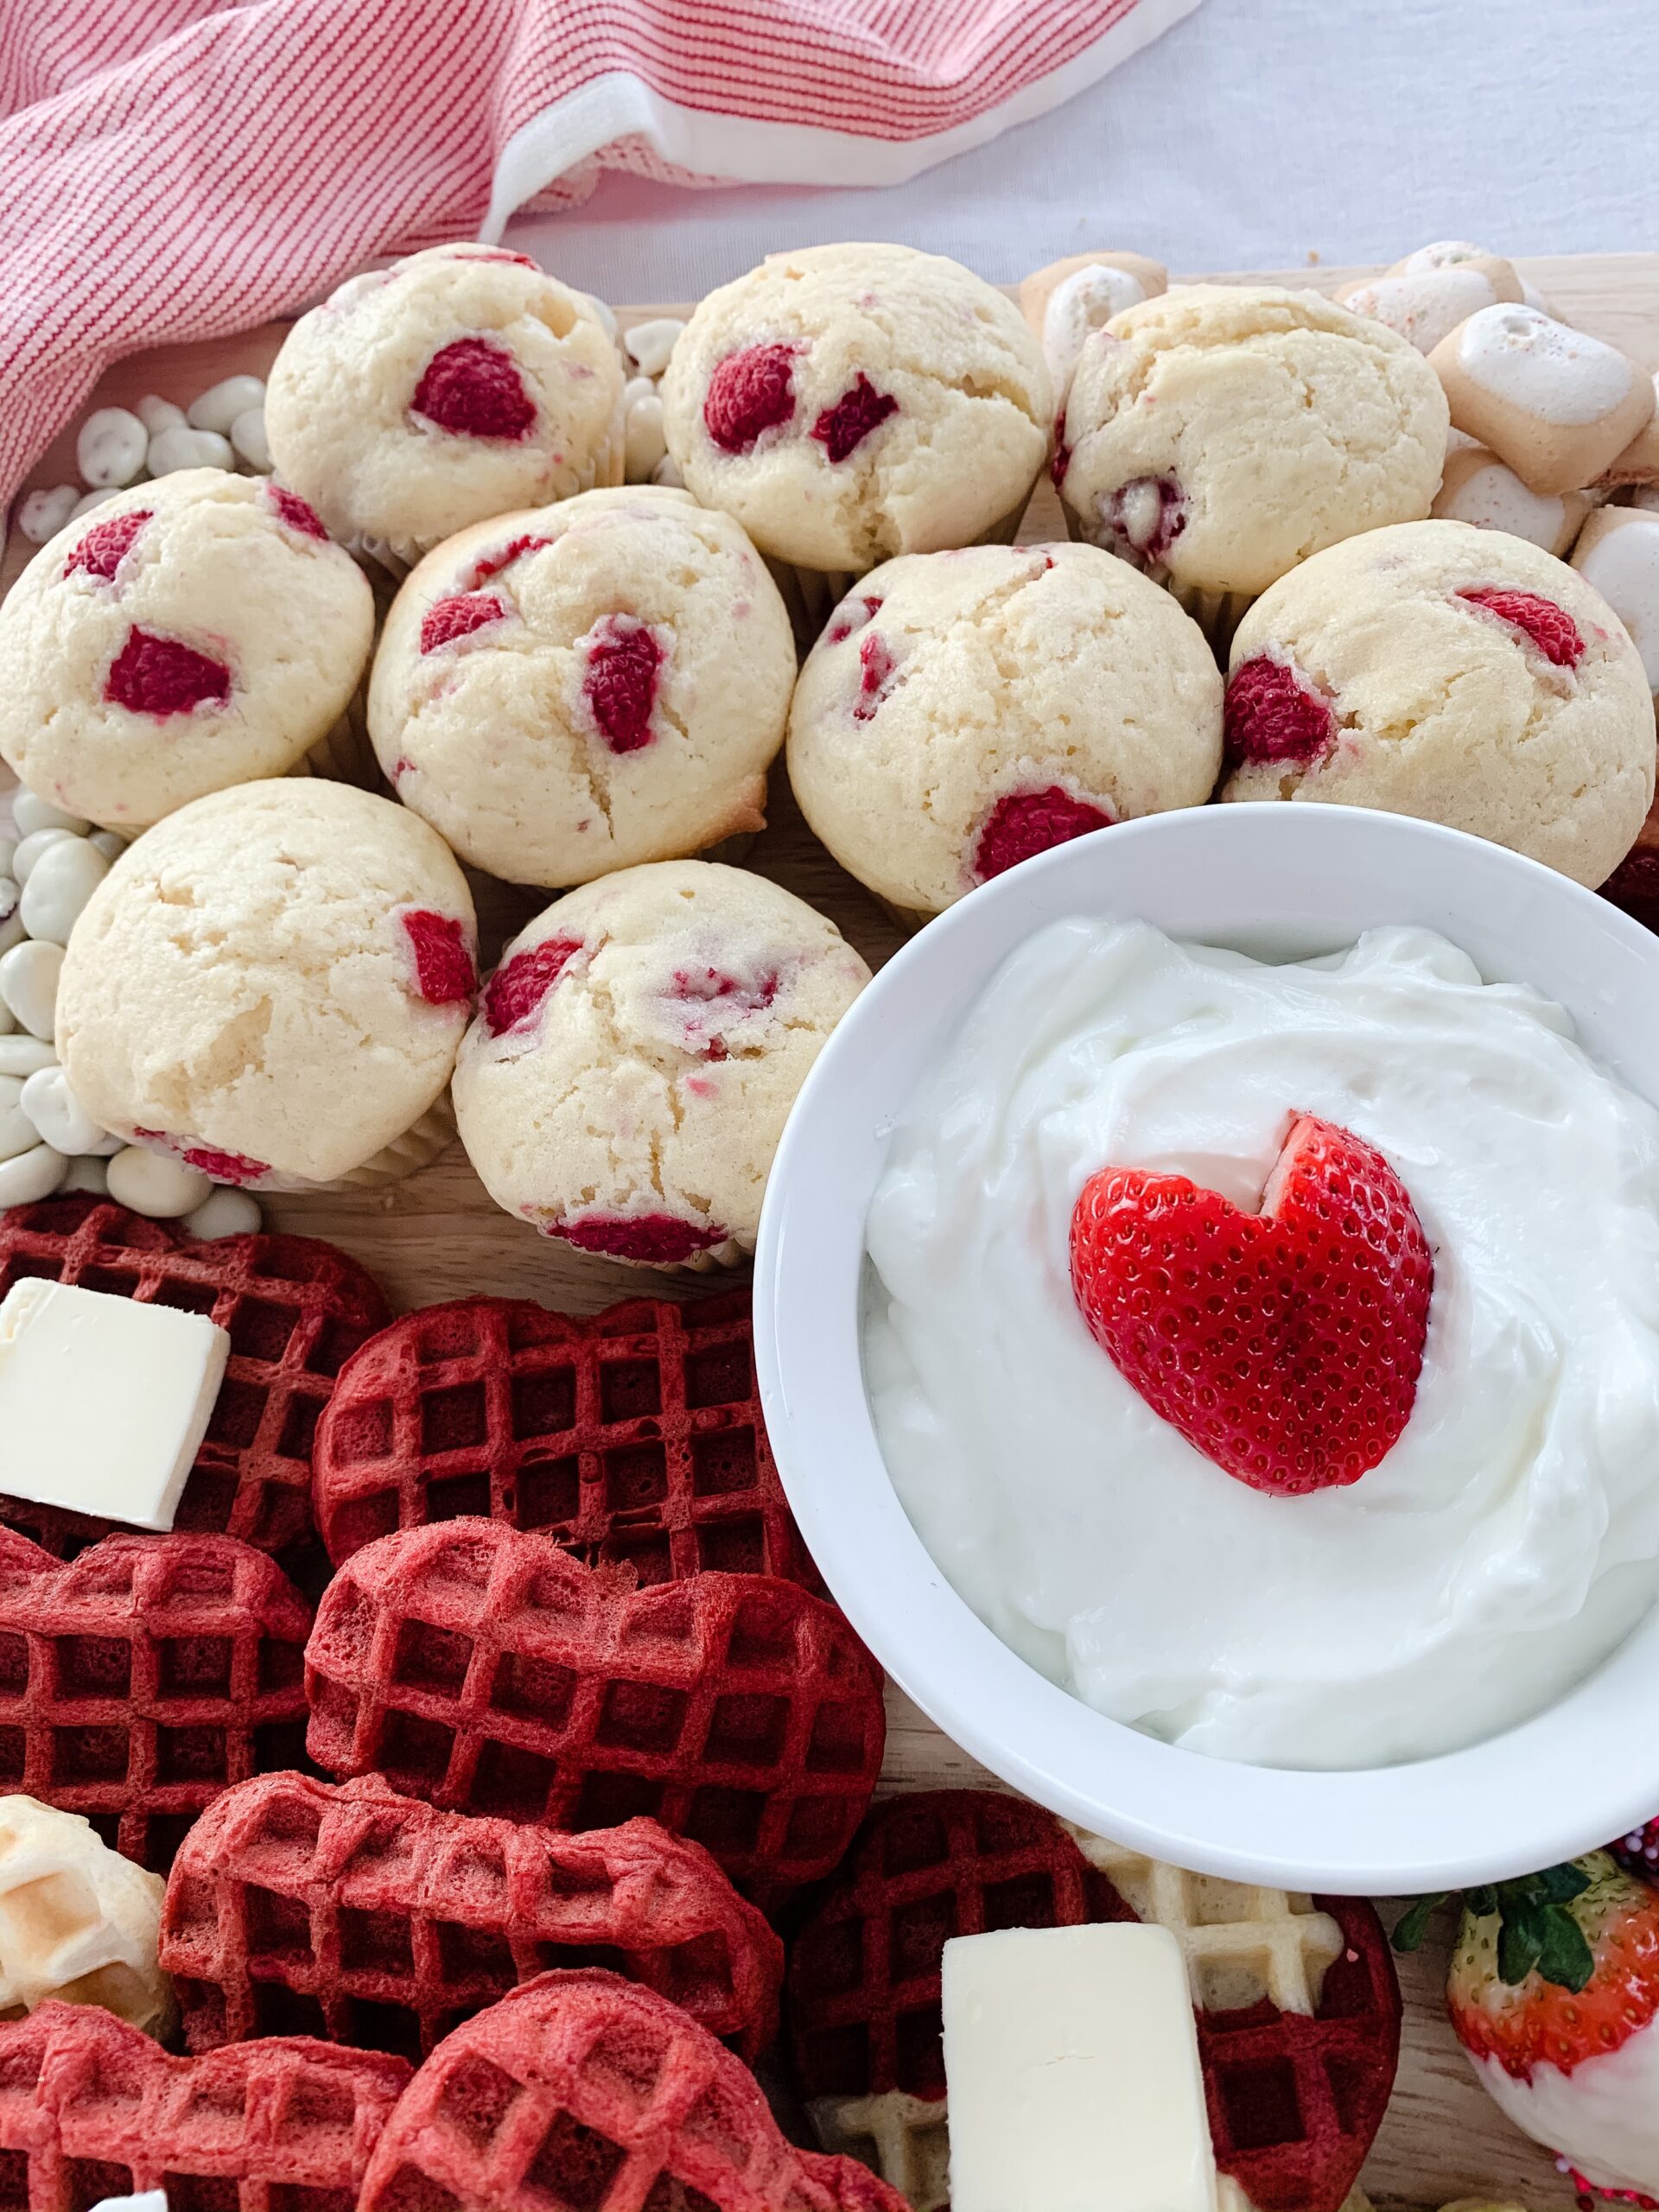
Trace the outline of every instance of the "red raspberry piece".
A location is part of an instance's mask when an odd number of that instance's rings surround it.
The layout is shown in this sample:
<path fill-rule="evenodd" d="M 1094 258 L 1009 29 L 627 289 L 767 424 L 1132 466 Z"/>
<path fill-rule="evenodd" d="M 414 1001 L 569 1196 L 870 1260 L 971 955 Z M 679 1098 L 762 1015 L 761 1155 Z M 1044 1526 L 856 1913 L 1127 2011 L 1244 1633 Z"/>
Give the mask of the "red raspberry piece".
<path fill-rule="evenodd" d="M 820 413 L 809 435 L 825 447 L 829 461 L 835 465 L 845 461 L 871 432 L 899 410 L 899 402 L 890 395 L 879 391 L 861 371 L 851 387 L 831 407 Z"/>
<path fill-rule="evenodd" d="M 551 938 L 508 958 L 496 970 L 483 991 L 483 1013 L 486 1027 L 491 1035 L 499 1036 L 528 1027 L 571 960 L 584 950 L 582 941 Z"/>
<path fill-rule="evenodd" d="M 1063 404 L 1056 416 L 1053 433 L 1053 453 L 1050 467 L 1051 478 L 1057 490 L 1062 487 L 1070 466 L 1071 450 L 1065 435 L 1066 409 Z"/>
<path fill-rule="evenodd" d="M 270 1173 L 269 1166 L 251 1157 L 207 1147 L 183 1143 L 176 1137 L 157 1130 L 140 1128 L 134 1131 L 135 1138 L 173 1153 L 185 1163 L 219 1182 L 238 1186 L 255 1184 Z"/>
<path fill-rule="evenodd" d="M 1536 594 L 1503 588 L 1463 589 L 1456 595 L 1522 632 L 1551 664 L 1575 668 L 1586 651 L 1586 641 L 1572 618 L 1560 606 Z"/>
<path fill-rule="evenodd" d="M 1116 817 L 1101 804 L 1077 798 L 1058 785 L 1051 785 L 1039 791 L 1007 795 L 996 803 L 980 833 L 975 849 L 973 869 L 976 880 L 986 881 L 1041 852 L 1103 827 L 1113 826 Z"/>
<path fill-rule="evenodd" d="M 854 720 L 863 722 L 873 719 L 897 664 L 885 640 L 874 632 L 864 638 L 860 648 L 861 677 L 860 696 L 853 709 Z"/>
<path fill-rule="evenodd" d="M 282 522 L 295 531 L 328 543 L 329 533 L 319 516 L 308 502 L 291 492 L 273 483 L 265 487 L 268 500 Z"/>
<path fill-rule="evenodd" d="M 713 442 L 728 454 L 749 453 L 763 433 L 790 422 L 796 404 L 792 385 L 792 361 L 798 348 L 784 343 L 754 345 L 725 357 L 713 368 L 702 408 L 704 424 Z"/>
<path fill-rule="evenodd" d="M 1330 707 L 1322 696 L 1306 684 L 1293 664 L 1263 655 L 1244 662 L 1228 681 L 1224 708 L 1224 738 L 1229 756 L 1242 761 L 1260 763 L 1285 761 L 1309 764 L 1323 759 L 1336 743 L 1337 724 Z"/>
<path fill-rule="evenodd" d="M 528 533 L 514 537 L 496 552 L 483 556 L 474 564 L 471 578 L 471 589 L 475 591 L 528 553 L 550 545 L 554 541 L 541 536 Z"/>
<path fill-rule="evenodd" d="M 651 629 L 631 615 L 612 615 L 602 618 L 591 632 L 582 684 L 583 695 L 609 750 L 619 756 L 644 748 L 652 739 L 652 715 L 658 692 L 658 675 L 664 655 Z"/>
<path fill-rule="evenodd" d="M 529 257 L 505 250 L 481 248 L 454 252 L 450 257 L 455 260 L 512 264 L 539 271 L 539 264 Z"/>
<path fill-rule="evenodd" d="M 1071 1249 L 1073 1292 L 1087 1326 L 1147 1405 L 1228 1474 L 1262 1491 L 1289 1496 L 1355 1482 L 1397 1442 L 1413 1408 L 1426 1343 L 1434 1274 L 1433 1257 L 1409 1193 L 1386 1159 L 1350 1131 L 1304 1115 L 1294 1122 L 1255 1215 L 1182 1176 L 1106 1167 L 1086 1183 L 1072 1216 Z"/>
<path fill-rule="evenodd" d="M 692 1043 L 698 1043 L 708 1060 L 720 1062 L 729 1057 L 723 1037 L 709 1032 L 770 1007 L 775 1000 L 780 977 L 775 968 L 746 982 L 711 967 L 696 970 L 676 969 L 673 978 L 675 997 L 709 1010 L 687 1017 Z"/>
<path fill-rule="evenodd" d="M 434 602 L 423 618 L 419 649 L 422 655 L 429 654 L 488 625 L 505 618 L 507 609 L 500 599 L 489 593 L 472 592 L 444 598 Z"/>
<path fill-rule="evenodd" d="M 1102 498 L 1100 512 L 1103 522 L 1119 556 L 1141 563 L 1160 562 L 1185 529 L 1187 518 L 1187 504 L 1181 486 L 1172 477 L 1143 476 L 1126 481 Z"/>
<path fill-rule="evenodd" d="M 842 642 L 867 624 L 884 602 L 879 595 L 864 595 L 842 601 L 824 634 L 824 643 L 832 645 Z"/>
<path fill-rule="evenodd" d="M 414 394 L 413 410 L 438 428 L 453 434 L 506 441 L 522 441 L 531 433 L 537 412 L 512 354 L 504 346 L 485 338 L 471 337 L 454 340 L 435 353 L 426 365 Z"/>
<path fill-rule="evenodd" d="M 151 510 L 130 512 L 98 523 L 77 543 L 65 562 L 64 576 L 79 571 L 105 581 L 113 580 L 119 564 L 146 524 L 153 518 Z"/>
<path fill-rule="evenodd" d="M 546 1234 L 588 1252 L 658 1265 L 681 1264 L 702 1251 L 727 1242 L 728 1232 L 721 1226 L 699 1226 L 664 1212 L 634 1216 L 587 1215 L 578 1220 L 547 1224 Z"/>
<path fill-rule="evenodd" d="M 476 988 L 475 967 L 465 924 L 460 918 L 443 915 L 429 910 L 411 910 L 402 915 L 403 926 L 413 951 L 417 987 L 422 998 L 434 1006 L 470 1002 Z"/>
<path fill-rule="evenodd" d="M 231 695 L 232 677 L 228 666 L 176 640 L 133 626 L 109 671 L 103 694 L 106 701 L 131 711 L 162 716 L 188 713 L 200 704 L 222 702 Z"/>

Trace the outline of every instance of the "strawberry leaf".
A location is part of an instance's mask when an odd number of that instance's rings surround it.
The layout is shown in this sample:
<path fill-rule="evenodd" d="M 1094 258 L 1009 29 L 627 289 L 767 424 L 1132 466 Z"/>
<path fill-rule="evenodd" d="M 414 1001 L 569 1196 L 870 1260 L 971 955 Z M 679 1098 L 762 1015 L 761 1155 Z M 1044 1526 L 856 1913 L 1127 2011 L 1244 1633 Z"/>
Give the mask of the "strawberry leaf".
<path fill-rule="evenodd" d="M 1394 1948 L 1402 1953 L 1409 1953 L 1418 1949 L 1424 1939 L 1428 1924 L 1434 1913 L 1450 1899 L 1452 1892 L 1439 1892 L 1418 1897 L 1395 1926 L 1391 1939 Z"/>
<path fill-rule="evenodd" d="M 1537 1970 L 1543 1979 L 1576 1993 L 1585 1987 L 1594 1972 L 1594 1957 L 1590 1943 L 1573 1916 L 1559 1905 L 1545 1908 L 1543 1939 L 1537 1960 Z"/>
<path fill-rule="evenodd" d="M 1516 1902 L 1504 1915 L 1500 1926 L 1497 1956 L 1498 1972 L 1503 1981 L 1512 1986 L 1523 1982 L 1537 1963 L 1544 1948 L 1548 1927 L 1541 1910 L 1528 1903 Z"/>
<path fill-rule="evenodd" d="M 1561 1905 L 1583 1894 L 1590 1887 L 1591 1877 L 1582 1866 L 1574 1862 L 1568 1862 L 1543 1871 L 1535 1878 L 1540 1895 L 1547 1904 Z"/>

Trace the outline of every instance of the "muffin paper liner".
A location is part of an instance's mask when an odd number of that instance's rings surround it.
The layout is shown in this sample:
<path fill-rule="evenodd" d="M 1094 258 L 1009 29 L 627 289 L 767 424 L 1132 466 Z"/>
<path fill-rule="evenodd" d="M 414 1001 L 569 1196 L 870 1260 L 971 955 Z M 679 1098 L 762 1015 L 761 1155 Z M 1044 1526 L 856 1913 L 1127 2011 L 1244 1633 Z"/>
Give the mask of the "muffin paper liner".
<path fill-rule="evenodd" d="M 1168 569 L 1154 562 L 1141 569 L 1149 580 L 1164 588 L 1199 626 L 1224 669 L 1232 637 L 1241 620 L 1259 594 L 1236 591 L 1219 591 L 1173 582 Z M 1069 538 L 1074 543 L 1099 544 L 1084 528 L 1069 502 L 1061 501 Z"/>
<path fill-rule="evenodd" d="M 811 648 L 835 608 L 868 570 L 816 570 L 766 556 L 766 565 L 784 599 L 802 658 Z M 970 541 L 973 544 L 1014 543 L 1035 486 L 1027 490 L 1014 508 Z"/>

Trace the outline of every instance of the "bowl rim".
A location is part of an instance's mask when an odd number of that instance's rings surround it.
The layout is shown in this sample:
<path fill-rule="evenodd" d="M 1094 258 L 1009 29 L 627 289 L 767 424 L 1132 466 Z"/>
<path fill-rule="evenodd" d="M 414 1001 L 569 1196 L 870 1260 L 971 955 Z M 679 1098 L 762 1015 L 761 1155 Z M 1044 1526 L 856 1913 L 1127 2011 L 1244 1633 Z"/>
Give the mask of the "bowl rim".
<path fill-rule="evenodd" d="M 1194 1871 L 1297 1891 L 1382 1895 L 1457 1888 L 1536 1870 L 1631 1831 L 1659 1808 L 1659 1605 L 1605 1662 L 1539 1715 L 1465 1749 L 1390 1767 L 1319 1770 L 1254 1766 L 1174 1747 L 1100 1714 L 1038 1673 L 984 1625 L 931 1560 L 887 1477 L 863 1384 L 860 1324 L 865 1212 L 898 1116 L 942 1042 L 1007 954 L 1037 927 L 1073 913 L 1135 914 L 1154 901 L 1112 892 L 1119 879 L 1158 874 L 1164 928 L 1216 943 L 1274 939 L 1275 957 L 1296 957 L 1352 941 L 1356 927 L 1281 916 L 1322 890 L 1335 906 L 1380 873 L 1405 911 L 1388 918 L 1440 929 L 1494 979 L 1531 982 L 1568 1006 L 1588 1051 L 1644 1095 L 1659 1102 L 1659 938 L 1584 887 L 1525 856 L 1436 823 L 1357 808 L 1268 801 L 1163 813 L 1116 825 L 1053 849 L 975 891 L 908 940 L 877 973 L 823 1049 L 791 1113 L 769 1180 L 753 1263 L 757 1382 L 784 1491 L 828 1586 L 876 1659 L 925 1715 L 994 1774 L 1066 1819 Z M 1240 873 L 1269 894 L 1244 921 L 1179 924 L 1169 908 L 1201 916 L 1225 903 L 1220 887 Z M 1537 976 L 1569 970 L 1573 988 Z"/>

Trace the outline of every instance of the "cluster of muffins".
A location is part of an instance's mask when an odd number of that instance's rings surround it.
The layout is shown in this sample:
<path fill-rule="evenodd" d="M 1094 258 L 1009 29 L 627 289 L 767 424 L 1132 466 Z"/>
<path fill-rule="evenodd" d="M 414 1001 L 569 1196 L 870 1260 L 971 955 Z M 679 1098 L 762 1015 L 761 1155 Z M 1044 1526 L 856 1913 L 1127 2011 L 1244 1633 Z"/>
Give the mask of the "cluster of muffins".
<path fill-rule="evenodd" d="M 123 1139 L 252 1190 L 324 1188 L 407 1174 L 459 1130 L 480 1177 L 503 1208 L 574 1247 L 645 1266 L 712 1268 L 752 1249 L 768 1168 L 799 1084 L 868 972 L 827 919 L 741 867 L 779 753 L 810 828 L 879 902 L 912 925 L 1057 842 L 1212 797 L 1370 804 L 1451 823 L 1599 885 L 1630 849 L 1653 797 L 1659 616 L 1659 441 L 1651 378 L 1623 353 L 1553 319 L 1503 258 L 1459 244 L 1428 247 L 1342 300 L 1267 286 L 1178 285 L 1143 256 L 1075 256 L 1029 278 L 1017 303 L 950 261 L 885 245 L 783 253 L 709 296 L 673 339 L 651 420 L 667 448 L 647 483 L 624 484 L 639 402 L 606 309 L 503 249 L 460 244 L 353 279 L 293 327 L 264 403 L 270 478 L 189 470 L 119 493 L 45 544 L 0 612 L 0 753 L 44 801 L 137 842 L 113 864 L 71 933 L 56 1017 L 65 1078 L 92 1118 Z M 479 987 L 475 910 L 463 866 L 554 896 Z M 1012 542 L 1045 466 L 1061 494 L 1068 542 Z"/>

